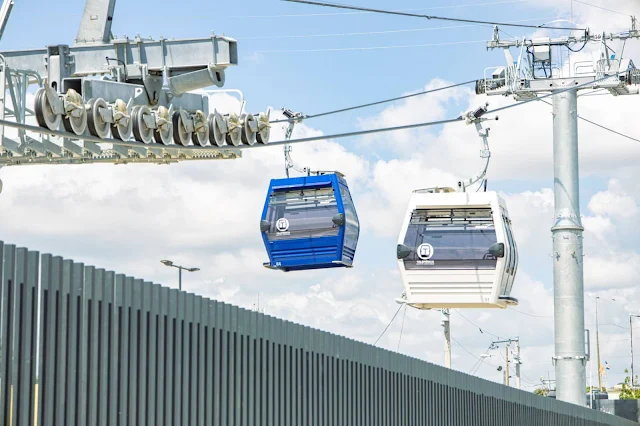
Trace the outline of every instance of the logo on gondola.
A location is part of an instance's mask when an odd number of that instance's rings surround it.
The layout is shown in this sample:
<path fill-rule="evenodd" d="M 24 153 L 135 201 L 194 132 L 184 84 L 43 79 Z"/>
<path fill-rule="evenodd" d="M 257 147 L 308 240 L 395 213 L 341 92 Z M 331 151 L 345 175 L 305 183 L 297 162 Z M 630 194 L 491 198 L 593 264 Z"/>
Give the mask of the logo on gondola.
<path fill-rule="evenodd" d="M 289 221 L 285 218 L 280 218 L 276 223 L 276 228 L 279 234 L 287 233 L 288 234 L 289 225 Z"/>
<path fill-rule="evenodd" d="M 426 243 L 420 245 L 417 250 L 417 254 L 420 259 L 425 260 L 430 260 L 434 253 L 434 249 L 433 248 L 430 244 Z"/>

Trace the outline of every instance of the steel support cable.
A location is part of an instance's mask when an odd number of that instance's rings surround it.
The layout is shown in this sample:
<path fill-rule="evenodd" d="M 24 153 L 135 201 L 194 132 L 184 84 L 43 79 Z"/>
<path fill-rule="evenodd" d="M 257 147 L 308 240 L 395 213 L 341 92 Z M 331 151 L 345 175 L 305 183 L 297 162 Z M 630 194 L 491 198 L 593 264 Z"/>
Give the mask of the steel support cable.
<path fill-rule="evenodd" d="M 376 46 L 356 47 L 334 48 L 303 49 L 270 50 L 255 51 L 254 53 L 302 53 L 325 52 L 363 51 L 390 49 L 399 49 L 425 47 L 436 47 L 460 45 L 486 43 L 486 40 L 471 40 L 469 41 L 448 42 L 438 43 L 417 44 L 409 45 L 394 45 Z"/>
<path fill-rule="evenodd" d="M 376 341 L 373 344 L 374 347 L 378 342 L 384 335 L 390 326 L 393 322 L 400 311 L 404 305 L 400 305 L 400 306 L 392 318 Z"/>
<path fill-rule="evenodd" d="M 374 102 L 325 112 L 316 114 L 304 115 L 301 117 L 296 117 L 295 120 L 304 120 L 326 116 L 350 111 L 383 104 L 418 96 L 429 94 L 441 91 L 447 90 L 466 85 L 477 82 L 474 80 L 470 80 L 461 83 L 415 93 L 410 94 Z M 289 122 L 289 119 L 281 119 L 270 121 L 271 124 Z"/>
<path fill-rule="evenodd" d="M 297 3 L 336 8 L 352 10 L 375 13 L 387 14 L 401 16 L 421 18 L 431 20 L 440 20 L 456 22 L 460 22 L 480 24 L 528 28 L 534 28 L 539 29 L 541 28 L 557 30 L 575 30 L 584 31 L 584 28 L 566 27 L 545 27 L 541 25 L 531 25 L 511 23 L 466 19 L 436 16 L 398 11 L 386 10 L 347 5 L 309 0 L 283 0 L 281 1 Z"/>
<path fill-rule="evenodd" d="M 481 26 L 485 27 L 490 25 L 478 24 L 468 24 L 464 25 L 456 25 L 435 27 L 413 28 L 408 29 L 388 30 L 355 32 L 337 33 L 304 34 L 296 35 L 268 36 L 259 36 L 237 37 L 238 40 L 246 41 L 247 40 L 266 40 L 289 39 L 321 38 L 359 36 L 372 35 L 380 35 L 404 33 L 424 32 L 431 31 L 455 29 L 470 28 Z M 527 22 L 558 18 L 563 16 L 554 16 L 552 17 L 544 17 L 527 19 L 512 21 L 515 22 Z M 501 29 L 500 31 L 515 39 L 518 38 Z"/>
<path fill-rule="evenodd" d="M 352 15 L 358 15 L 372 12 L 335 12 L 333 13 L 319 13 L 297 14 L 264 15 L 233 16 L 229 16 L 230 19 L 247 19 L 256 18 L 260 19 L 271 18 L 296 17 L 308 17 L 329 16 Z M 398 10 L 408 12 L 413 11 L 428 10 L 456 9 L 460 8 L 508 4 L 521 3 L 525 3 L 530 0 L 504 0 L 502 1 L 480 3 L 476 3 L 442 6 L 437 6 L 425 8 L 418 8 L 404 9 Z"/>
<path fill-rule="evenodd" d="M 578 115 L 578 118 L 584 121 L 615 134 L 636 142 L 640 142 L 640 139 L 632 137 L 622 133 L 590 120 Z M 541 101 L 551 106 L 553 106 L 553 104 L 549 102 L 543 100 Z"/>

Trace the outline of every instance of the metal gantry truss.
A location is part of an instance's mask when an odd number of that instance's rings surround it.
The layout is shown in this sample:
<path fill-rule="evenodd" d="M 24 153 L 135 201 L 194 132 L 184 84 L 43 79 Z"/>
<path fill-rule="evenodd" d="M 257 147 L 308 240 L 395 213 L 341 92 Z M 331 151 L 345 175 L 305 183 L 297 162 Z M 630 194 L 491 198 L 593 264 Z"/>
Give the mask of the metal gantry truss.
<path fill-rule="evenodd" d="M 213 93 L 195 93 L 207 87 L 224 85 L 226 69 L 238 63 L 237 43 L 234 39 L 213 34 L 205 38 L 185 39 L 116 38 L 111 33 L 115 0 L 87 0 L 75 45 L 55 45 L 40 49 L 0 52 L 0 166 L 44 164 L 123 163 L 168 163 L 189 160 L 241 158 L 240 148 L 258 143 L 267 144 L 270 136 L 269 113 L 250 114 L 246 113 L 224 115 L 208 109 Z M 13 6 L 14 0 L 5 0 L 0 11 L 0 37 Z M 33 109 L 29 108 L 33 85 L 37 87 Z"/>

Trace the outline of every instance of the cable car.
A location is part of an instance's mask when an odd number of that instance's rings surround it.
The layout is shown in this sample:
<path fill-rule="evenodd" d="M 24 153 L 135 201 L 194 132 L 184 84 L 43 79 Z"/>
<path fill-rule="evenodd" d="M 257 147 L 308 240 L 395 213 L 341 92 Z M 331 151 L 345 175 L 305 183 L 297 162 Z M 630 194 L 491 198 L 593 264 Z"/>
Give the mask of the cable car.
<path fill-rule="evenodd" d="M 359 222 L 353 201 L 346 181 L 343 175 L 337 172 L 324 174 L 271 180 L 261 219 L 260 226 L 264 243 L 269 256 L 269 262 L 263 265 L 268 268 L 285 271 L 318 269 L 338 267 L 351 267 L 354 259 L 359 233 Z"/>
<path fill-rule="evenodd" d="M 406 304 L 422 309 L 443 308 L 505 308 L 509 305 L 517 305 L 518 300 L 510 296 L 517 269 L 518 261 L 517 247 L 514 239 L 506 204 L 496 192 L 455 192 L 450 188 L 432 188 L 432 189 L 413 191 L 397 246 L 397 258 L 405 290 Z"/>

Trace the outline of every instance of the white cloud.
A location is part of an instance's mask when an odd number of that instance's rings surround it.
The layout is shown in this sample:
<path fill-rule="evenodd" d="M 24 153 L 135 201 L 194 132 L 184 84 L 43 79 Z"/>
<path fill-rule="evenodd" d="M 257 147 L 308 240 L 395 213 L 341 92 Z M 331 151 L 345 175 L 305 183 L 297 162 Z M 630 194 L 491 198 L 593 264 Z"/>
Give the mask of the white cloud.
<path fill-rule="evenodd" d="M 588 206 L 589 210 L 596 214 L 624 218 L 630 218 L 634 216 L 638 213 L 638 205 L 637 201 L 622 189 L 619 181 L 613 179 L 609 181 L 608 190 L 597 193 L 591 199 Z"/>

